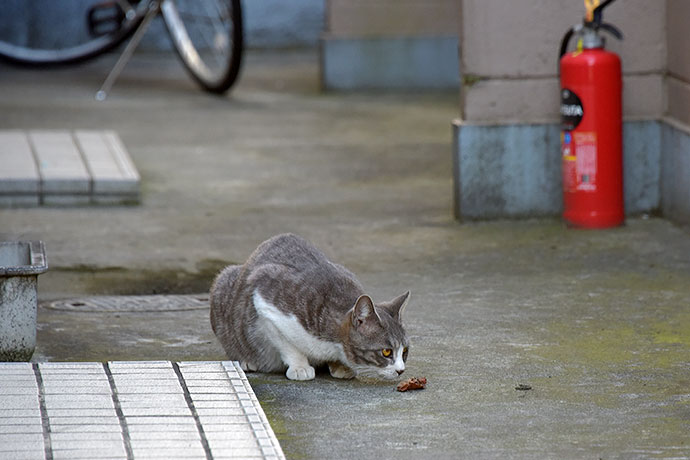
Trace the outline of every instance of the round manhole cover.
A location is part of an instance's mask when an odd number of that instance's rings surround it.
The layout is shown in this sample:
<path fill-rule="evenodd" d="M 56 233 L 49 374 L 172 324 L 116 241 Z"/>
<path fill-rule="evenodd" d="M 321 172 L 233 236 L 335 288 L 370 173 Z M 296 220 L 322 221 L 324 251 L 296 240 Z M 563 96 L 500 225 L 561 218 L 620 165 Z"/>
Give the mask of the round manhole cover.
<path fill-rule="evenodd" d="M 78 312 L 154 312 L 177 311 L 204 309 L 209 308 L 209 296 L 204 294 L 197 295 L 141 295 L 119 296 L 97 296 L 58 300 L 41 303 L 41 306 L 51 309 Z"/>

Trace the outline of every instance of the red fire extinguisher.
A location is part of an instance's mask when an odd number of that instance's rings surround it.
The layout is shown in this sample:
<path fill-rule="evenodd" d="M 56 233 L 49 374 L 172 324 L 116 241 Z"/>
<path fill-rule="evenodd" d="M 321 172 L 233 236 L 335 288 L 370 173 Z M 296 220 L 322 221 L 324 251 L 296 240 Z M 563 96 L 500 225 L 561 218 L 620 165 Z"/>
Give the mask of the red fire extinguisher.
<path fill-rule="evenodd" d="M 611 24 L 602 23 L 602 10 L 614 0 L 606 0 L 593 10 L 593 17 L 585 19 L 581 25 L 574 26 L 564 36 L 561 43 L 560 56 L 561 118 L 562 122 L 561 143 L 562 160 L 564 220 L 571 226 L 586 228 L 606 228 L 622 224 L 624 219 L 622 136 L 622 84 L 620 59 L 616 54 L 604 49 L 604 40 L 599 31 L 607 31 L 622 40 L 622 33 Z M 569 41 L 573 36 L 577 37 L 578 45 L 575 51 L 566 53 Z"/>

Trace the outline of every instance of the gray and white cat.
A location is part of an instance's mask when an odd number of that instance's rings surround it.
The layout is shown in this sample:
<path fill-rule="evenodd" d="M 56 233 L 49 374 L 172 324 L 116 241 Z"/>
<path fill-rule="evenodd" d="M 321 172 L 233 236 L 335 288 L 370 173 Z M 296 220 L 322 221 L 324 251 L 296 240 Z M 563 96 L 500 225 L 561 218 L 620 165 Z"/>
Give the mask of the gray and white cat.
<path fill-rule="evenodd" d="M 360 377 L 394 379 L 405 370 L 409 343 L 401 322 L 401 316 L 409 297 L 409 291 L 393 300 L 376 304 L 364 293 L 362 285 L 349 270 L 328 260 L 323 253 L 303 238 L 292 234 L 274 236 L 258 246 L 244 265 L 227 266 L 216 278 L 211 289 L 211 309 L 210 316 L 212 328 L 230 359 L 239 361 L 244 371 L 285 372 L 288 379 L 309 380 L 315 377 L 315 366 L 328 364 L 331 376 L 338 378 Z"/>

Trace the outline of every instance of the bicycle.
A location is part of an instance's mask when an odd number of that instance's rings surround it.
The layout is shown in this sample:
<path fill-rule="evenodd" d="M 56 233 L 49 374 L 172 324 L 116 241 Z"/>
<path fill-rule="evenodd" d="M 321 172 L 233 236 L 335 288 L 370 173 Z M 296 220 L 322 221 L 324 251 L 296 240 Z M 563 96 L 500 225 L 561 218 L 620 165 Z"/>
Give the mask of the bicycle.
<path fill-rule="evenodd" d="M 130 58 L 153 19 L 161 13 L 175 49 L 184 66 L 193 79 L 205 90 L 212 93 L 223 94 L 234 84 L 239 74 L 243 51 L 243 24 L 240 0 L 117 0 L 100 2 L 87 9 L 87 21 L 90 38 L 86 42 L 55 49 L 38 49 L 11 43 L 0 39 L 0 57 L 15 64 L 37 66 L 76 64 L 96 57 L 114 49 L 131 37 L 129 42 L 96 95 L 99 100 L 105 99 L 115 80 Z"/>

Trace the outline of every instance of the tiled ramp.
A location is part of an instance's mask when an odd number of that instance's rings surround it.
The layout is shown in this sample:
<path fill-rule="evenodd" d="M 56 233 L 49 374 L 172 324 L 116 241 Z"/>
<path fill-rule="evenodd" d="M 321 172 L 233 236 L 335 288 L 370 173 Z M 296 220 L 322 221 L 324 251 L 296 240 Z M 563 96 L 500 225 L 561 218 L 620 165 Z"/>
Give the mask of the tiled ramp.
<path fill-rule="evenodd" d="M 0 130 L 0 206 L 8 207 L 52 205 L 116 204 L 138 202 L 140 189 L 140 177 L 129 155 L 119 137 L 114 131 L 38 131 Z"/>
<path fill-rule="evenodd" d="M 148 362 L 70 363 L 0 363 L 0 459 L 145 459 L 152 458 L 175 459 L 285 459 L 280 446 L 242 370 L 236 362 Z"/>

